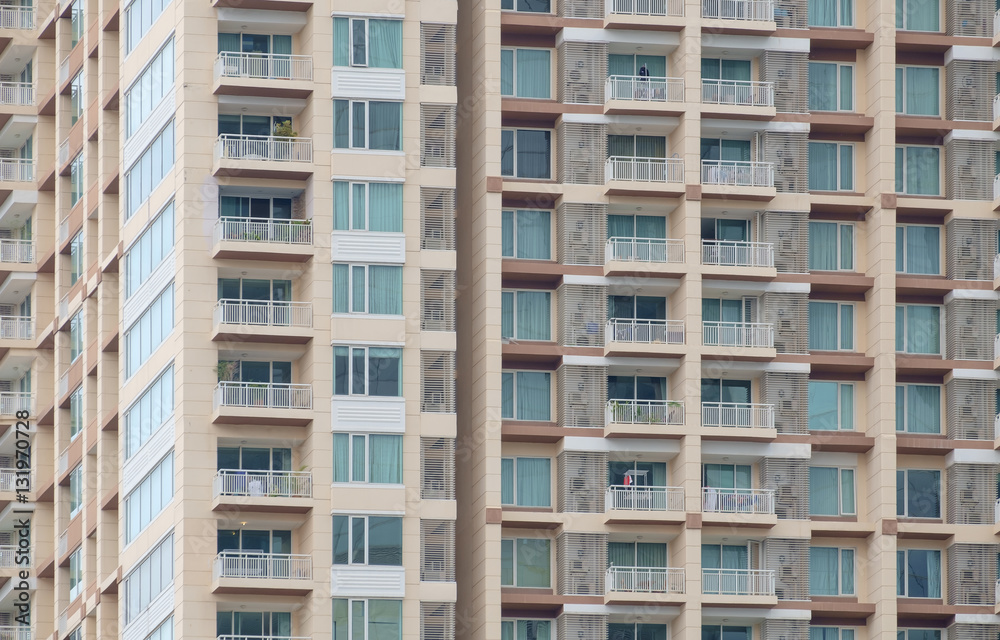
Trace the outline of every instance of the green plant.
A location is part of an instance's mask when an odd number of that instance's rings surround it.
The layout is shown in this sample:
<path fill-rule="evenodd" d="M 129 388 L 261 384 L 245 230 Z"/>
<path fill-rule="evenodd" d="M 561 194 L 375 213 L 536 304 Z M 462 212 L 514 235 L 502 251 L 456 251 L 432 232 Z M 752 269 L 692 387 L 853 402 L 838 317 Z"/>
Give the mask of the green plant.
<path fill-rule="evenodd" d="M 285 120 L 275 124 L 274 126 L 273 135 L 278 138 L 282 138 L 286 139 L 298 136 L 298 132 L 294 131 L 291 120 Z"/>
<path fill-rule="evenodd" d="M 219 361 L 217 364 L 217 371 L 218 381 L 222 382 L 225 381 L 234 381 L 236 376 L 236 372 L 240 363 L 233 361 Z"/>

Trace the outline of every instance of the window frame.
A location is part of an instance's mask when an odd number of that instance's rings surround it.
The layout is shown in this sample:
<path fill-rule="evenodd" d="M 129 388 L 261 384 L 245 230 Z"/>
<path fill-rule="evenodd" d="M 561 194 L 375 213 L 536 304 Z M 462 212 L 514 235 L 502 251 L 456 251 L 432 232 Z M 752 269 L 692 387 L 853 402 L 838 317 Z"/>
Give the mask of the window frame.
<path fill-rule="evenodd" d="M 856 340 L 857 336 L 856 317 L 856 311 L 857 305 L 853 302 L 845 302 L 826 300 L 810 300 L 808 301 L 810 312 L 810 326 L 811 324 L 811 309 L 814 304 L 823 304 L 827 305 L 831 304 L 836 306 L 836 343 L 837 347 L 834 349 L 822 349 L 809 347 L 809 351 L 830 352 L 857 352 L 857 347 Z M 851 324 L 851 334 L 849 337 L 850 347 L 843 347 L 845 335 L 843 318 L 844 308 L 850 308 Z"/>
<path fill-rule="evenodd" d="M 524 370 L 520 369 L 501 369 L 501 394 L 503 394 L 503 375 L 511 374 L 512 401 L 513 405 L 514 416 L 508 417 L 502 416 L 503 410 L 501 405 L 501 420 L 522 421 L 539 421 L 526 418 L 516 418 L 518 405 L 517 401 L 518 387 L 518 373 L 542 373 L 547 376 L 549 401 L 547 409 L 547 416 L 549 417 L 541 422 L 551 422 L 553 417 L 552 403 L 553 397 L 552 389 L 553 377 L 553 371 Z"/>
<path fill-rule="evenodd" d="M 816 189 L 809 185 L 809 192 L 832 193 L 856 193 L 856 156 L 854 143 L 844 143 L 826 140 L 808 140 L 807 152 L 812 149 L 813 145 L 832 145 L 836 147 L 836 159 L 835 163 L 836 171 L 836 188 L 832 190 L 826 189 Z M 844 175 L 842 174 L 843 160 L 843 153 L 845 149 L 850 149 L 851 163 L 850 188 L 844 188 Z M 812 162 L 810 153 L 810 158 L 809 162 Z"/>
<path fill-rule="evenodd" d="M 69 243 L 70 251 L 70 286 L 75 285 L 83 275 L 83 251 L 84 247 L 83 240 L 83 230 L 76 233 Z"/>
<path fill-rule="evenodd" d="M 84 409 L 83 404 L 84 400 L 83 387 L 81 383 L 70 395 L 69 400 L 69 413 L 70 441 L 73 442 L 83 431 L 83 423 Z"/>
<path fill-rule="evenodd" d="M 897 509 L 896 514 L 897 518 L 903 518 L 924 521 L 933 521 L 942 519 L 943 509 L 942 501 L 943 501 L 944 486 L 942 482 L 942 472 L 938 469 L 920 469 L 902 468 L 896 470 L 897 480 L 897 494 L 901 485 L 903 492 L 903 502 L 904 512 L 899 514 L 898 507 L 898 495 L 897 498 Z M 926 472 L 932 472 L 937 474 L 938 516 L 915 516 L 909 514 L 909 505 L 910 501 L 909 488 L 909 475 L 911 471 Z M 902 478 L 903 480 L 902 484 L 899 484 L 900 474 L 903 474 Z"/>
<path fill-rule="evenodd" d="M 531 508 L 552 508 L 552 459 L 548 457 L 536 456 L 501 456 L 501 487 L 505 484 L 504 480 L 505 470 L 505 462 L 510 462 L 510 467 L 511 477 L 510 481 L 512 488 L 513 502 L 503 502 L 503 490 L 501 490 L 501 502 L 502 506 L 507 506 Z M 518 473 L 518 465 L 521 460 L 545 460 L 548 464 L 549 483 L 547 487 L 547 504 L 543 505 L 523 505 L 518 502 L 518 495 L 519 495 L 517 483 Z"/>
<path fill-rule="evenodd" d="M 70 199 L 70 209 L 74 208 L 83 198 L 83 189 L 85 174 L 85 160 L 82 152 L 76 155 L 70 162 L 70 189 L 69 193 Z"/>
<path fill-rule="evenodd" d="M 902 170 L 902 190 L 897 190 L 895 194 L 909 197 L 938 197 L 942 196 L 941 189 L 945 179 L 944 157 L 944 147 L 940 145 L 908 144 L 895 144 L 893 150 L 902 150 L 903 161 Z M 908 161 L 906 151 L 911 148 L 928 148 L 935 149 L 938 154 L 938 193 L 934 194 L 910 194 L 908 190 L 906 165 Z"/>
<path fill-rule="evenodd" d="M 519 618 L 501 617 L 501 630 L 507 625 L 511 625 L 511 630 L 509 636 L 505 635 L 503 631 L 500 637 L 508 637 L 512 640 L 520 640 L 518 636 L 518 627 L 521 622 L 538 625 L 543 624 L 547 625 L 548 629 L 548 640 L 554 640 L 555 636 L 555 619 Z M 536 631 L 534 640 L 538 640 L 539 635 Z M 524 640 L 532 640 L 530 637 Z"/>
<path fill-rule="evenodd" d="M 506 337 L 501 330 L 501 338 L 515 341 L 538 342 L 553 342 L 553 325 L 552 302 L 556 291 L 539 289 L 514 289 L 502 288 L 501 293 L 501 318 L 504 314 L 505 300 L 511 300 L 510 311 L 512 322 L 512 335 Z M 518 307 L 519 293 L 541 293 L 547 296 L 549 321 L 548 326 L 548 336 L 544 338 L 527 338 L 519 336 Z"/>
<path fill-rule="evenodd" d="M 376 184 L 388 184 L 397 185 L 402 189 L 403 183 L 392 181 L 366 181 L 333 179 L 335 193 L 337 184 L 347 184 L 347 228 L 337 228 L 337 200 L 335 194 L 333 202 L 334 233 L 367 233 L 390 234 L 403 234 L 403 221 L 405 204 L 401 205 L 398 216 L 399 231 L 371 231 L 371 185 Z M 365 228 L 354 228 L 355 186 L 364 186 L 364 212 Z"/>
<path fill-rule="evenodd" d="M 857 597 L 857 550 L 853 547 L 840 547 L 814 546 L 810 545 L 810 555 L 813 549 L 833 550 L 837 551 L 837 593 L 833 594 L 813 594 L 810 586 L 810 595 L 816 595 L 824 597 Z M 844 569 L 845 557 L 845 553 L 850 555 L 850 562 L 852 569 L 852 582 L 847 592 L 845 589 Z M 810 560 L 810 568 L 813 564 Z"/>
<path fill-rule="evenodd" d="M 403 316 L 403 291 L 406 287 L 403 283 L 403 266 L 398 264 L 378 263 L 350 263 L 334 262 L 332 266 L 347 266 L 347 311 L 337 310 L 333 311 L 333 315 L 350 315 L 354 316 L 363 315 L 394 318 Z M 400 313 L 396 314 L 376 314 L 371 311 L 371 270 L 372 266 L 390 268 L 398 271 L 401 285 L 399 291 L 398 301 Z M 355 282 L 354 277 L 356 269 L 364 269 L 364 310 L 360 311 L 354 310 L 355 289 Z M 332 300 L 335 306 L 338 293 L 334 288 Z"/>
<path fill-rule="evenodd" d="M 334 432 L 334 454 L 336 454 L 337 435 L 346 437 L 347 457 L 347 480 L 336 480 L 337 470 L 336 464 L 333 466 L 334 476 L 333 485 L 372 485 L 393 487 L 403 485 L 402 464 L 402 433 L 362 432 Z M 399 471 L 400 483 L 372 482 L 371 444 L 370 440 L 372 436 L 394 437 L 400 439 L 400 467 Z M 354 449 L 355 438 L 363 438 L 364 448 L 364 459 L 363 480 L 355 480 Z"/>
<path fill-rule="evenodd" d="M 553 166 L 555 158 L 553 151 L 555 144 L 555 129 L 536 127 L 501 127 L 501 177 L 517 180 L 532 180 L 553 181 Z M 543 177 L 528 177 L 519 175 L 517 163 L 518 151 L 517 147 L 518 143 L 518 131 L 540 131 L 548 134 L 548 157 L 549 161 L 548 165 L 547 176 Z M 512 160 L 512 173 L 508 175 L 503 173 L 502 161 L 503 153 L 503 136 L 505 132 L 512 132 L 512 138 L 511 152 Z"/>
<path fill-rule="evenodd" d="M 820 384 L 833 384 L 837 386 L 837 429 L 833 430 L 829 429 L 821 429 L 807 428 L 808 431 L 822 432 L 841 431 L 856 431 L 855 424 L 856 424 L 855 415 L 856 411 L 855 404 L 855 400 L 857 396 L 854 383 L 837 380 L 809 380 L 807 385 Z M 844 393 L 845 388 L 851 388 L 851 407 L 850 428 L 844 428 L 844 417 L 843 413 Z M 807 420 L 810 412 L 810 410 L 807 406 Z"/>
<path fill-rule="evenodd" d="M 553 211 L 549 209 L 531 209 L 503 208 L 501 212 L 501 234 L 504 234 L 503 228 L 508 224 L 508 219 L 511 226 L 511 236 L 513 240 L 512 248 L 512 252 L 509 256 L 503 253 L 503 246 L 501 253 L 502 259 L 525 260 L 554 261 L 553 254 L 552 229 Z M 547 249 L 547 257 L 543 258 L 529 257 L 522 257 L 518 256 L 519 243 L 518 242 L 518 220 L 520 212 L 543 213 L 548 216 L 548 225 L 549 241 Z"/>
<path fill-rule="evenodd" d="M 333 396 L 344 398 L 358 398 L 362 397 L 379 399 L 390 398 L 403 398 L 403 348 L 398 346 L 364 345 L 352 344 L 348 345 L 334 344 L 334 383 Z M 370 395 L 371 349 L 391 349 L 398 352 L 397 395 Z M 338 356 L 337 349 L 347 349 L 347 368 L 345 374 L 348 386 L 348 393 L 337 393 L 337 358 L 343 356 Z M 363 375 L 364 385 L 364 393 L 355 393 L 353 384 L 355 375 L 354 366 L 356 351 L 364 351 L 365 365 L 365 371 Z"/>
<path fill-rule="evenodd" d="M 83 470 L 82 463 L 75 466 L 68 475 L 68 480 L 67 491 L 69 499 L 69 517 L 71 521 L 82 510 L 84 489 L 83 484 Z"/>
<path fill-rule="evenodd" d="M 554 15 L 553 7 L 553 3 L 549 1 L 549 9 L 547 12 L 523 11 L 517 9 L 518 4 L 518 0 L 511 0 L 513 6 L 509 9 L 503 7 L 503 6 L 507 0 L 503 0 L 501 3 L 501 12 L 507 12 L 522 13 L 544 15 Z"/>
<path fill-rule="evenodd" d="M 503 82 L 501 78 L 501 97 L 505 97 L 529 100 L 553 100 L 553 95 L 552 87 L 554 50 L 546 47 L 516 46 L 501 46 L 501 76 L 502 74 L 502 64 L 503 54 L 506 50 L 512 52 L 512 70 L 511 81 L 512 93 L 508 94 L 502 92 Z M 520 96 L 517 92 L 517 82 L 518 52 L 522 50 L 531 51 L 545 51 L 548 55 L 549 78 L 548 89 L 548 95 L 544 97 Z"/>
<path fill-rule="evenodd" d="M 810 625 L 810 637 L 812 629 L 831 629 L 835 631 L 837 636 L 837 640 L 855 640 L 856 636 L 856 628 L 852 627 L 843 627 L 824 625 Z"/>
<path fill-rule="evenodd" d="M 68 571 L 69 601 L 73 602 L 80 596 L 83 590 L 83 559 L 82 546 L 78 546 L 70 555 L 68 561 Z"/>
<path fill-rule="evenodd" d="M 333 134 L 334 142 L 333 151 L 337 152 L 348 151 L 369 151 L 377 153 L 404 153 L 404 130 L 403 108 L 404 102 L 399 100 L 352 99 L 342 98 L 334 98 L 334 127 Z M 398 125 L 398 135 L 400 147 L 396 149 L 371 149 L 371 126 L 370 107 L 371 103 L 388 103 L 400 105 L 400 119 Z M 348 120 L 347 126 L 348 146 L 344 147 L 336 146 L 337 129 L 336 124 L 336 102 L 343 102 L 348 104 L 347 116 Z M 364 141 L 363 146 L 357 146 L 354 137 L 354 114 L 356 105 L 364 105 L 365 122 L 364 127 Z"/>
<path fill-rule="evenodd" d="M 941 28 L 945 21 L 942 20 L 942 4 L 939 0 L 935 0 L 937 3 L 937 23 L 938 29 L 934 31 L 916 30 L 911 29 L 906 23 L 906 14 L 907 16 L 906 6 L 907 2 L 914 0 L 898 0 L 899 4 L 897 11 L 901 8 L 901 15 L 897 15 L 896 21 L 894 23 L 897 31 L 911 31 L 915 33 L 942 33 Z"/>
<path fill-rule="evenodd" d="M 394 603 L 398 604 L 399 617 L 397 627 L 400 632 L 399 637 L 391 640 L 402 640 L 404 635 L 403 628 L 404 620 L 402 599 L 352 598 L 344 598 L 338 597 L 331 599 L 331 608 L 333 628 L 331 637 L 335 639 L 340 638 L 348 638 L 352 640 L 370 640 L 370 631 L 372 624 L 370 602 L 375 601 L 382 603 Z M 346 603 L 346 611 L 347 629 L 342 633 L 337 630 L 337 616 L 335 610 L 340 602 Z M 360 622 L 362 628 L 360 631 L 354 627 L 360 621 L 354 620 L 357 608 L 357 603 L 362 603 L 363 610 L 362 615 L 364 620 Z M 378 640 L 388 640 L 386 630 L 380 628 L 381 632 L 378 636 Z"/>
<path fill-rule="evenodd" d="M 943 435 L 946 425 L 946 415 L 947 411 L 946 402 L 946 394 L 944 385 L 938 384 L 914 383 L 897 383 L 895 386 L 895 392 L 897 400 L 897 412 L 902 411 L 902 430 L 897 423 L 894 433 L 901 434 L 920 434 L 929 432 L 915 431 L 909 430 L 909 395 L 911 387 L 932 387 L 938 389 L 938 396 L 939 412 L 937 421 L 938 427 L 938 432 L 930 432 L 931 435 Z M 901 390 L 904 397 L 900 407 L 898 400 Z"/>
<path fill-rule="evenodd" d="M 901 93 L 902 99 L 902 111 L 894 111 L 898 115 L 927 118 L 942 118 L 942 103 L 944 98 L 942 85 L 944 84 L 945 68 L 937 65 L 901 64 L 894 65 L 895 72 L 902 71 L 902 83 L 896 82 L 896 91 Z M 906 90 L 909 83 L 907 69 L 935 69 L 938 75 L 937 86 L 937 114 L 911 114 L 906 111 Z M 926 33 L 938 33 L 936 32 L 923 32 Z M 901 0 L 905 2 L 912 0 Z"/>
<path fill-rule="evenodd" d="M 857 232 L 857 225 L 851 221 L 847 223 L 843 222 L 826 220 L 809 220 L 809 235 L 808 240 L 810 247 L 813 242 L 813 237 L 811 232 L 813 224 L 828 224 L 836 226 L 836 244 L 837 268 L 833 270 L 821 269 L 815 269 L 807 265 L 807 269 L 811 272 L 815 271 L 824 272 L 847 272 L 852 273 L 857 271 L 857 244 L 856 240 Z M 846 268 L 842 266 L 841 256 L 843 241 L 842 232 L 844 228 L 851 228 L 851 268 Z"/>
<path fill-rule="evenodd" d="M 941 550 L 936 549 L 916 548 L 903 548 L 896 551 L 897 559 L 897 597 L 904 598 L 913 598 L 927 600 L 936 600 L 942 598 L 945 586 L 946 578 L 941 572 L 943 565 L 943 560 Z M 909 555 L 911 551 L 928 552 L 937 554 L 938 562 L 938 572 L 941 580 L 937 586 L 939 596 L 923 596 L 913 595 L 908 593 L 909 573 Z M 902 585 L 898 583 L 900 572 L 898 565 L 901 553 L 903 556 L 903 569 L 902 574 L 903 580 Z"/>
<path fill-rule="evenodd" d="M 334 540 L 332 550 L 333 566 L 388 566 L 403 567 L 402 559 L 403 549 L 402 516 L 398 516 L 375 514 L 352 514 L 334 513 L 332 517 L 334 522 L 333 531 Z M 399 530 L 398 551 L 399 563 L 373 563 L 371 556 L 371 546 L 370 542 L 371 518 L 389 519 L 398 520 Z M 347 520 L 344 535 L 346 535 L 347 559 L 346 563 L 337 562 L 336 555 L 337 530 L 336 521 L 339 517 Z M 360 543 L 364 557 L 364 562 L 355 562 L 354 554 L 357 550 L 358 543 L 355 539 L 355 522 L 361 520 L 363 529 L 362 533 L 363 539 Z"/>
<path fill-rule="evenodd" d="M 813 468 L 820 469 L 835 469 L 837 473 L 838 490 L 837 493 L 837 515 L 833 516 L 828 514 L 813 514 L 810 507 L 810 516 L 815 515 L 821 517 L 854 517 L 858 515 L 857 502 L 857 469 L 854 467 L 850 467 L 823 465 L 810 465 L 810 475 Z M 854 511 L 845 510 L 843 502 L 843 496 L 845 477 L 849 474 L 851 477 L 851 488 L 853 495 Z M 810 483 L 810 499 L 812 495 L 811 490 L 811 480 Z"/>
<path fill-rule="evenodd" d="M 515 537 L 501 537 L 501 588 L 549 589 L 553 588 L 553 547 L 551 538 Z M 518 565 L 518 550 L 520 541 L 542 541 L 547 545 L 548 565 L 547 569 L 549 581 L 549 584 L 545 586 L 526 586 L 519 584 Z M 503 573 L 502 567 L 504 551 L 503 547 L 509 543 L 511 551 L 511 577 L 512 581 L 509 585 L 503 583 L 502 573 Z"/>
<path fill-rule="evenodd" d="M 70 350 L 70 364 L 74 364 L 78 358 L 82 355 L 83 349 L 83 330 L 84 332 L 82 310 L 76 313 L 70 320 L 69 326 Z"/>
<path fill-rule="evenodd" d="M 945 343 L 945 330 L 946 332 L 944 306 L 942 305 L 930 305 L 920 304 L 898 303 L 895 305 L 896 311 L 896 316 L 900 315 L 900 308 L 902 311 L 902 350 L 896 349 L 895 353 L 909 355 L 939 356 L 943 355 Z M 909 352 L 907 348 L 910 326 L 908 319 L 907 309 L 911 307 L 932 307 L 938 309 L 938 328 L 939 338 L 937 351 L 928 353 L 922 352 Z M 897 333 L 899 324 L 897 321 Z"/>
<path fill-rule="evenodd" d="M 809 106 L 808 110 L 820 113 L 857 113 L 856 64 L 852 63 L 833 61 L 814 61 L 810 60 L 808 64 L 810 67 L 814 65 L 831 65 L 836 66 L 836 83 L 835 88 L 837 109 L 833 110 L 829 110 L 815 109 Z M 842 80 L 841 69 L 846 67 L 851 69 L 851 109 L 842 109 L 840 106 L 840 96 L 842 88 Z M 839 18 L 840 1 L 836 2 Z M 840 28 L 852 28 L 842 24 Z M 850 0 L 852 4 L 852 9 L 854 6 L 854 1 Z M 832 27 L 817 27 L 820 28 L 834 28 Z"/>
<path fill-rule="evenodd" d="M 901 275 L 926 276 L 935 276 L 944 275 L 942 269 L 944 268 L 945 256 L 946 235 L 944 226 L 940 225 L 934 225 L 903 223 L 895 224 L 897 236 L 900 229 L 903 233 L 902 243 L 896 242 L 897 246 L 897 254 L 901 249 L 902 266 L 904 270 L 899 271 L 899 265 L 895 265 L 896 270 L 895 273 Z M 907 245 L 907 237 L 910 228 L 936 229 L 938 232 L 938 261 L 939 268 L 937 273 L 908 272 L 907 267 L 908 258 Z"/>

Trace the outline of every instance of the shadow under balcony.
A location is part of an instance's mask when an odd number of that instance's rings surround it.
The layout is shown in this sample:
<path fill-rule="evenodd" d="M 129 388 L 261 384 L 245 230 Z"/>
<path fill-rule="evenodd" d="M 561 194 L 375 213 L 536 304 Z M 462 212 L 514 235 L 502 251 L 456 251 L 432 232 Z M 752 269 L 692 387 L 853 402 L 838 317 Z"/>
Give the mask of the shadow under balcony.
<path fill-rule="evenodd" d="M 684 600 L 685 588 L 685 572 L 683 568 L 641 567 L 618 567 L 612 566 L 607 569 L 605 580 L 605 604 L 632 604 L 680 602 Z"/>
<path fill-rule="evenodd" d="M 281 554 L 244 551 L 222 551 L 216 557 L 213 564 L 213 574 L 212 593 L 220 593 L 268 595 L 308 595 L 313 589 L 312 568 L 312 559 L 310 555 L 300 554 Z"/>
<path fill-rule="evenodd" d="M 726 569 L 702 568 L 702 587 L 703 601 L 710 604 L 775 606 L 777 602 L 775 591 L 775 570 L 747 569 Z"/>
<path fill-rule="evenodd" d="M 684 324 L 682 320 L 612 318 L 607 321 L 605 335 L 605 356 L 648 354 L 681 356 L 684 352 Z"/>
<path fill-rule="evenodd" d="M 626 524 L 682 524 L 686 518 L 684 492 L 682 487 L 650 486 L 639 486 L 634 485 L 612 485 L 607 487 L 605 497 L 605 523 Z"/>
<path fill-rule="evenodd" d="M 679 277 L 686 273 L 684 247 L 684 240 L 674 239 L 619 237 L 611 237 L 606 242 L 604 275 L 627 275 Z"/>
<path fill-rule="evenodd" d="M 312 338 L 313 315 L 312 304 L 308 302 L 265 301 L 234 299 L 222 299 L 217 302 L 213 316 L 214 320 L 213 341 L 239 341 L 259 343 L 302 344 L 308 343 Z"/>
<path fill-rule="evenodd" d="M 213 423 L 220 424 L 238 424 L 280 426 L 307 426 L 313 419 L 313 397 L 311 384 L 270 383 L 222 381 L 215 387 L 214 398 Z"/>
<path fill-rule="evenodd" d="M 299 262 L 305 262 L 311 259 L 314 253 L 313 240 L 313 226 L 310 220 L 292 220 L 268 218 L 220 217 L 215 224 L 213 258 L 228 259 L 242 259 Z"/>
<path fill-rule="evenodd" d="M 640 436 L 669 436 L 673 433 L 679 438 L 682 434 L 682 429 L 672 429 L 672 427 L 683 427 L 685 420 L 684 404 L 679 401 L 657 400 L 628 400 L 610 399 L 606 405 L 605 436 L 613 436 L 635 435 Z"/>
<path fill-rule="evenodd" d="M 623 156 L 611 156 L 605 162 L 605 195 L 635 195 L 669 197 L 679 197 L 685 193 L 683 160 L 679 158 L 654 158 Z"/>
<path fill-rule="evenodd" d="M 254 177 L 276 179 L 305 180 L 313 175 L 313 150 L 312 139 L 307 137 L 290 137 L 266 135 L 219 134 L 215 144 L 213 176 Z"/>
<path fill-rule="evenodd" d="M 606 12 L 604 24 L 605 28 L 627 28 L 656 29 L 670 31 L 680 31 L 684 25 L 684 0 L 606 0 L 605 6 Z"/>
<path fill-rule="evenodd" d="M 213 510 L 221 510 L 230 511 L 236 509 L 258 512 L 283 513 L 306 513 L 312 509 L 312 477 L 310 472 L 220 469 L 213 480 Z"/>
<path fill-rule="evenodd" d="M 612 75 L 605 80 L 605 113 L 625 115 L 648 115 L 677 116 L 684 112 L 685 85 L 682 78 Z"/>
<path fill-rule="evenodd" d="M 311 56 L 286 54 L 237 52 L 225 51 L 218 54 L 215 63 L 215 80 L 213 90 L 213 94 L 288 98 L 299 99 L 308 97 L 312 93 L 313 79 L 313 61 Z"/>

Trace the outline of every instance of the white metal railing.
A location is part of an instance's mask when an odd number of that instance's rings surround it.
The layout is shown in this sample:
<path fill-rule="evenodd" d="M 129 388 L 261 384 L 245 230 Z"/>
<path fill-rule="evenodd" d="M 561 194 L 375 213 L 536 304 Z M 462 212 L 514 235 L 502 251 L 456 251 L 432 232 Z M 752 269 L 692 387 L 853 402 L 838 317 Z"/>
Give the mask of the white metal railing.
<path fill-rule="evenodd" d="M 606 407 L 606 424 L 639 424 L 662 425 L 684 425 L 684 406 L 682 402 L 661 400 L 622 400 L 614 399 L 608 401 Z"/>
<path fill-rule="evenodd" d="M 994 523 L 1000 523 L 1000 497 L 995 502 L 995 514 Z"/>
<path fill-rule="evenodd" d="M 722 569 L 702 568 L 702 594 L 750 596 L 775 596 L 775 572 L 771 570 L 741 569 Z"/>
<path fill-rule="evenodd" d="M 624 318 L 612 318 L 607 321 L 605 337 L 610 342 L 640 343 L 651 344 L 684 344 L 684 324 L 682 320 L 635 319 Z"/>
<path fill-rule="evenodd" d="M 623 237 L 612 237 L 606 241 L 606 261 L 648 262 L 655 263 L 684 263 L 684 240 L 672 239 L 640 238 Z"/>
<path fill-rule="evenodd" d="M 772 0 L 702 0 L 702 17 L 712 19 L 759 21 L 774 21 L 774 4 Z"/>
<path fill-rule="evenodd" d="M 683 0 L 607 0 L 606 7 L 607 14 L 673 17 L 684 17 L 684 5 Z"/>
<path fill-rule="evenodd" d="M 307 498 L 312 496 L 311 472 L 244 470 L 220 469 L 213 480 L 214 496 L 247 496 L 256 497 Z"/>
<path fill-rule="evenodd" d="M 312 637 L 286 636 L 281 636 L 269 635 L 265 636 L 257 635 L 219 635 L 215 640 L 312 640 Z M 0 640 L 4 640 L 1 637 Z"/>
<path fill-rule="evenodd" d="M 994 15 L 994 21 L 993 32 L 994 36 L 1000 35 L 1000 10 L 997 10 Z M 1000 602 L 1000 600 L 997 601 Z"/>
<path fill-rule="evenodd" d="M 32 392 L 0 392 L 0 415 L 10 416 L 15 415 L 19 411 L 26 411 L 31 412 L 31 408 L 33 397 Z"/>
<path fill-rule="evenodd" d="M 1000 332 L 995 336 L 994 345 L 994 359 L 1000 358 Z"/>
<path fill-rule="evenodd" d="M 304 579 L 308 580 L 312 578 L 312 559 L 310 555 L 298 554 L 276 554 L 253 551 L 222 551 L 215 557 L 214 578 L 275 579 Z"/>
<path fill-rule="evenodd" d="M 774 344 L 774 328 L 772 323 L 756 323 L 703 321 L 703 346 L 718 346 L 760 348 L 772 348 Z"/>
<path fill-rule="evenodd" d="M 313 62 L 311 56 L 303 55 L 264 53 L 234 52 L 219 52 L 215 64 L 215 72 L 218 77 L 264 79 L 277 79 L 301 81 L 311 81 L 313 77 Z"/>
<path fill-rule="evenodd" d="M 710 513 L 774 514 L 774 491 L 767 489 L 737 489 L 702 487 L 702 511 Z"/>
<path fill-rule="evenodd" d="M 0 545 L 0 568 L 11 568 L 17 566 L 16 559 L 16 555 L 18 547 L 15 545 Z"/>
<path fill-rule="evenodd" d="M 0 263 L 32 263 L 34 259 L 34 244 L 32 240 L 8 239 L 0 239 Z"/>
<path fill-rule="evenodd" d="M 0 492 L 11 492 L 15 491 L 17 486 L 16 482 L 17 476 L 17 469 L 0 469 Z"/>
<path fill-rule="evenodd" d="M 223 381 L 218 383 L 215 392 L 215 406 L 258 408 L 299 409 L 312 409 L 312 387 L 308 384 L 236 382 L 230 381 Z"/>
<path fill-rule="evenodd" d="M 751 242 L 716 240 L 702 240 L 702 264 L 709 265 L 755 267 L 774 267 L 774 247 L 772 243 Z"/>
<path fill-rule="evenodd" d="M 313 241 L 313 230 L 311 221 L 303 220 L 289 220 L 254 218 L 222 217 L 216 222 L 214 242 L 231 241 L 311 245 Z"/>
<path fill-rule="evenodd" d="M 217 302 L 214 311 L 215 324 L 226 324 L 260 326 L 277 327 L 293 327 L 308 328 L 312 326 L 312 305 L 308 302 L 259 301 L 254 300 L 222 299 Z"/>
<path fill-rule="evenodd" d="M 29 340 L 33 338 L 33 321 L 31 317 L 27 316 L 0 316 L 0 339 L 6 339 Z"/>
<path fill-rule="evenodd" d="M 4 5 L 6 6 L 0 6 L 0 29 L 35 29 L 35 9 L 31 6 Z"/>
<path fill-rule="evenodd" d="M 653 102 L 684 102 L 684 82 L 682 78 L 667 78 L 659 77 L 611 75 L 606 80 L 605 95 L 607 100 L 619 100 Z"/>
<path fill-rule="evenodd" d="M 27 625 L 0 625 L 0 640 L 31 640 L 31 627 Z"/>
<path fill-rule="evenodd" d="M 606 511 L 619 510 L 638 511 L 684 511 L 684 488 L 676 487 L 639 486 L 612 485 L 607 488 L 605 501 Z"/>
<path fill-rule="evenodd" d="M 1000 277 L 1000 254 L 997 254 L 994 259 L 994 278 Z"/>
<path fill-rule="evenodd" d="M 994 199 L 1000 198 L 1000 174 L 995 175 L 993 191 Z"/>
<path fill-rule="evenodd" d="M 995 417 L 994 425 L 994 429 L 995 439 L 1000 439 L 1000 412 Z"/>
<path fill-rule="evenodd" d="M 683 568 L 633 567 L 620 567 L 610 566 L 606 574 L 606 592 L 649 593 L 666 593 L 683 594 L 685 590 L 685 573 Z"/>
<path fill-rule="evenodd" d="M 997 579 L 995 587 L 995 602 L 999 604 L 1000 604 L 1000 579 Z"/>
<path fill-rule="evenodd" d="M 702 79 L 702 102 L 708 104 L 769 107 L 774 106 L 774 86 L 772 82 L 716 79 Z"/>
<path fill-rule="evenodd" d="M 21 182 L 31 182 L 34 178 L 34 165 L 32 159 L 16 158 L 0 158 L 0 181 Z"/>
<path fill-rule="evenodd" d="M 702 426 L 707 427 L 765 428 L 774 428 L 774 404 L 749 403 L 711 402 L 702 402 Z"/>
<path fill-rule="evenodd" d="M 229 134 L 220 134 L 217 139 L 215 149 L 215 159 L 240 160 L 255 160 L 285 162 L 312 162 L 312 138 Z"/>
<path fill-rule="evenodd" d="M 622 156 L 612 156 L 607 159 L 605 169 L 605 179 L 607 183 L 613 180 L 673 183 L 683 183 L 684 164 L 681 158 L 653 158 Z"/>
<path fill-rule="evenodd" d="M 995 119 L 1000 118 L 1000 92 L 994 96 L 993 103 L 993 118 Z"/>
<path fill-rule="evenodd" d="M 34 93 L 33 84 L 29 82 L 6 82 L 0 82 L 0 104 L 6 105 L 29 106 L 34 104 Z"/>
<path fill-rule="evenodd" d="M 702 160 L 701 165 L 701 184 L 716 185 L 723 185 L 747 187 L 774 187 L 774 164 L 769 162 L 717 160 Z"/>

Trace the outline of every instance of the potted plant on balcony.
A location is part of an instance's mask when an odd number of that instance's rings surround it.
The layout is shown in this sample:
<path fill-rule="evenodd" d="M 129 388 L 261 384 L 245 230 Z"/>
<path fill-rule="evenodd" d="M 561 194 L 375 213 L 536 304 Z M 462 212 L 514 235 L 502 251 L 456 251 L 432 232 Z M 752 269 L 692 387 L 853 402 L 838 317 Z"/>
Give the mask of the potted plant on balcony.
<path fill-rule="evenodd" d="M 293 129 L 291 120 L 284 120 L 274 124 L 273 135 L 275 143 L 273 149 L 273 158 L 281 160 L 287 160 L 292 159 L 291 142 L 293 138 L 298 137 L 298 132 Z"/>

